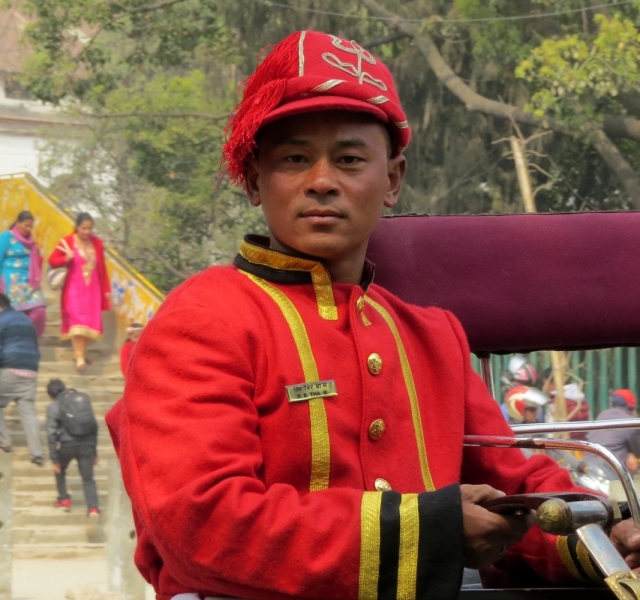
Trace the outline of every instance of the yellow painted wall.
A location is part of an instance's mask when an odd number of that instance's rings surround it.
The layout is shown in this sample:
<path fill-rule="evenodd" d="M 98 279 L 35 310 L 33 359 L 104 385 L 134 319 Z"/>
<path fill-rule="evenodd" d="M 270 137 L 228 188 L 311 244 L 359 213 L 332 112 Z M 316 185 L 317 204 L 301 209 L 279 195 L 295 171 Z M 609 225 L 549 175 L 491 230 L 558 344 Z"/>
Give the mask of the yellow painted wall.
<path fill-rule="evenodd" d="M 35 220 L 34 235 L 46 263 L 49 256 L 61 238 L 73 232 L 75 217 L 60 207 L 55 197 L 50 194 L 28 173 L 8 176 L 0 176 L 0 231 L 7 229 L 14 221 L 19 212 L 27 210 L 33 213 Z M 133 322 L 146 324 L 158 309 L 163 299 L 163 294 L 148 281 L 112 249 L 105 247 L 107 266 L 111 283 L 113 312 L 115 312 L 118 330 L 115 336 L 119 343 L 125 336 L 124 329 Z"/>

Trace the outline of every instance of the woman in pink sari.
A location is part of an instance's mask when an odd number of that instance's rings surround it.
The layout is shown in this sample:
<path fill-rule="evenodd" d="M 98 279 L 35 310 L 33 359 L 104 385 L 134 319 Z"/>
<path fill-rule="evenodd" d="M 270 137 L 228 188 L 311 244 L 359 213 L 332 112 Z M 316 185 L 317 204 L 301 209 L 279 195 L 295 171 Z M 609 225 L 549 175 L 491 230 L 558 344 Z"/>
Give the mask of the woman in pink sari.
<path fill-rule="evenodd" d="M 38 337 L 43 334 L 46 320 L 46 303 L 41 288 L 41 271 L 42 259 L 32 234 L 35 219 L 30 211 L 22 211 L 18 216 L 14 224 L 0 235 L 0 291 L 8 296 L 14 309 L 25 313 L 33 323 Z"/>
<path fill-rule="evenodd" d="M 93 226 L 93 218 L 87 213 L 80 213 L 76 220 L 75 232 L 61 240 L 49 259 L 52 268 L 67 267 L 67 274 L 61 297 L 62 329 L 62 339 L 71 339 L 77 371 L 83 371 L 86 367 L 86 349 L 89 342 L 100 339 L 103 331 L 101 311 L 110 309 L 110 287 L 104 255 L 104 249 L 102 241 L 92 234 Z"/>

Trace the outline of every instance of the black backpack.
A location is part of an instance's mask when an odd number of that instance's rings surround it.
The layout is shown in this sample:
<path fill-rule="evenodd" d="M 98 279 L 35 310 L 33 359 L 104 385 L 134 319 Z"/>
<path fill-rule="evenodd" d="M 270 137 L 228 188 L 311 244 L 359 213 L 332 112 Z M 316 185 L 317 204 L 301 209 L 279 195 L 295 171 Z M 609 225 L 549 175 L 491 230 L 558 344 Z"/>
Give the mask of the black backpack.
<path fill-rule="evenodd" d="M 67 389 L 58 398 L 61 415 L 62 426 L 71 435 L 75 437 L 83 437 L 97 433 L 98 425 L 92 407 L 90 399 L 87 394 L 71 389 Z"/>

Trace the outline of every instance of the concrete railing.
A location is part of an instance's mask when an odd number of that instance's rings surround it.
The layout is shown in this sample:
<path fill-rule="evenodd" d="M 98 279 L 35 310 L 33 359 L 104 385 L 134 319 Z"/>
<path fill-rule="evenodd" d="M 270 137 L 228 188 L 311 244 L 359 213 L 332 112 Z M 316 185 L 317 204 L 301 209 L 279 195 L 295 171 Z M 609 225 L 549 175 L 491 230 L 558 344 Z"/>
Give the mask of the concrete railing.
<path fill-rule="evenodd" d="M 29 210 L 35 217 L 34 235 L 45 262 L 62 237 L 69 235 L 74 230 L 74 216 L 60 206 L 56 197 L 52 195 L 28 173 L 0 175 L 0 231 L 6 229 L 12 224 L 19 212 Z M 113 249 L 105 247 L 107 267 L 111 283 L 113 311 L 116 317 L 116 330 L 113 342 L 118 344 L 124 340 L 126 326 L 133 322 L 147 323 L 157 310 L 163 299 L 162 293 Z"/>

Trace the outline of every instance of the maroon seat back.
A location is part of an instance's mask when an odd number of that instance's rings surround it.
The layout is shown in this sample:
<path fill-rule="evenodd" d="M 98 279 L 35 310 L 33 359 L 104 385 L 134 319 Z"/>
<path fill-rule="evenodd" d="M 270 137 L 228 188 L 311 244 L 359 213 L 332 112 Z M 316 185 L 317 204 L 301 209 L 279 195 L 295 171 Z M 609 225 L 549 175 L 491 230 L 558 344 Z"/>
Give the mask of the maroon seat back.
<path fill-rule="evenodd" d="M 486 215 L 478 216 L 408 216 L 383 218 L 371 240 L 368 255 L 376 264 L 376 282 L 407 302 L 423 306 L 435 306 L 452 311 L 464 325 L 473 352 L 505 353 L 540 350 L 568 350 L 640 345 L 640 212 Z"/>

